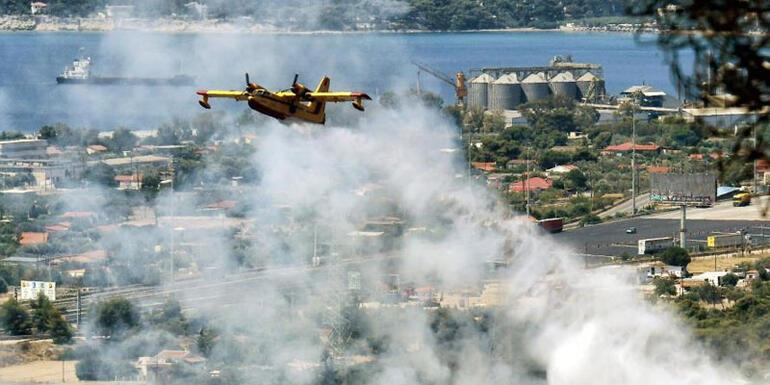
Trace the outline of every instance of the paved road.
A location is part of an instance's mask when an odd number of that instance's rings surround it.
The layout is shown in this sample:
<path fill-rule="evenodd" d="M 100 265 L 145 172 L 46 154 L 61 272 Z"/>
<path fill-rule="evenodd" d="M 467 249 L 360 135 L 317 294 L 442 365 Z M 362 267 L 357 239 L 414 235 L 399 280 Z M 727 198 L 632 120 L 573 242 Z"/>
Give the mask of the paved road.
<path fill-rule="evenodd" d="M 614 217 L 618 213 L 625 213 L 626 215 L 630 215 L 632 211 L 633 204 L 631 199 L 626 201 L 603 212 L 597 215 L 602 218 L 607 218 Z M 650 204 L 649 193 L 647 193 L 638 195 L 636 200 L 637 212 L 646 206 Z"/>
<path fill-rule="evenodd" d="M 760 202 L 760 199 L 754 199 L 752 205 L 743 207 L 734 207 L 730 200 L 718 202 L 714 207 L 708 208 L 687 208 L 687 218 L 697 220 L 697 219 L 710 220 L 750 220 L 765 221 L 770 220 L 768 217 L 763 217 L 762 209 L 766 202 Z M 678 219 L 681 215 L 681 211 L 677 210 L 668 212 L 650 215 L 649 218 L 672 219 Z"/>
<path fill-rule="evenodd" d="M 552 235 L 555 239 L 573 246 L 577 252 L 595 255 L 619 256 L 625 253 L 635 255 L 637 251 L 637 243 L 639 239 L 662 237 L 673 237 L 678 238 L 679 220 L 673 219 L 636 218 L 595 225 L 564 232 Z M 715 232 L 734 232 L 745 228 L 751 233 L 762 233 L 757 227 L 770 225 L 770 221 L 726 220 L 687 220 L 688 239 L 694 242 L 700 241 L 704 242 L 709 234 Z M 626 234 L 625 229 L 629 227 L 637 227 L 637 234 Z M 769 235 L 770 230 L 766 230 Z"/>

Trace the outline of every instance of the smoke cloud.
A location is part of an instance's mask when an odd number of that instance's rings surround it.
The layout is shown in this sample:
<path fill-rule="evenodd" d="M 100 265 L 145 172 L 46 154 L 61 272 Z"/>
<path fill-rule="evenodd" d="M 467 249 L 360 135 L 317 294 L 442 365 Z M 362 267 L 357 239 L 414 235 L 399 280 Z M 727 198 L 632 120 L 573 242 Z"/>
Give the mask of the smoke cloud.
<path fill-rule="evenodd" d="M 329 113 L 342 115 L 341 123 L 318 127 L 269 121 L 261 125 L 252 164 L 259 170 L 260 181 L 240 197 L 252 207 L 245 220 L 233 225 L 239 235 L 252 241 L 251 256 L 258 256 L 265 276 L 236 287 L 222 285 L 176 293 L 184 309 L 206 321 L 220 336 L 211 359 L 235 363 L 242 383 L 313 384 L 329 366 L 362 371 L 356 382 L 371 384 L 551 384 L 555 385 L 720 384 L 740 383 L 736 372 L 713 361 L 668 309 L 648 304 L 636 290 L 631 272 L 619 268 L 583 269 L 572 250 L 539 233 L 535 227 L 513 215 L 499 197 L 466 177 L 466 165 L 458 148 L 456 127 L 440 113 L 408 100 L 397 111 L 372 105 L 364 115 L 348 115 L 349 106 L 331 107 Z M 234 86 L 240 85 L 240 68 L 258 68 L 266 86 L 286 85 L 294 72 L 306 68 L 309 76 L 332 75 L 334 89 L 342 89 L 377 75 L 382 66 L 408 62 L 399 46 L 393 46 L 392 57 L 376 65 L 363 48 L 349 49 L 344 40 L 302 40 L 290 46 L 280 37 L 260 37 L 258 47 L 221 36 L 200 36 L 180 47 L 172 36 L 115 34 L 104 40 L 101 53 L 120 55 L 127 72 L 144 74 L 174 65 L 169 53 L 190 49 L 196 58 L 186 63 L 213 82 L 237 77 Z M 208 230 L 175 230 L 198 206 L 172 193 L 156 200 L 157 213 L 182 219 L 158 218 L 161 230 L 155 234 L 120 232 L 105 239 L 123 248 L 111 258 L 133 258 L 142 263 L 165 257 L 167 250 L 154 251 L 153 244 L 203 243 L 190 257 L 202 268 L 226 266 L 231 256 L 232 237 Z M 162 332 L 150 329 L 108 349 L 116 360 L 183 344 Z M 341 340 L 342 351 L 332 348 L 342 325 L 349 325 L 353 317 L 364 317 L 366 340 Z M 168 90 L 166 114 L 193 114 L 194 95 L 183 95 Z M 467 315 L 452 328 L 435 320 L 442 310 L 423 308 L 422 303 L 438 301 Z M 141 95 L 126 92 L 119 110 L 143 112 Z M 108 101 L 93 97 L 88 108 L 105 114 L 117 110 Z M 427 289 L 429 300 L 403 302 L 404 291 Z M 152 54 L 142 56 L 126 48 L 142 44 Z M 213 273 L 209 282 L 224 283 L 230 276 Z M 394 76 L 393 89 L 402 86 Z M 453 334 L 442 337 L 445 326 Z"/>

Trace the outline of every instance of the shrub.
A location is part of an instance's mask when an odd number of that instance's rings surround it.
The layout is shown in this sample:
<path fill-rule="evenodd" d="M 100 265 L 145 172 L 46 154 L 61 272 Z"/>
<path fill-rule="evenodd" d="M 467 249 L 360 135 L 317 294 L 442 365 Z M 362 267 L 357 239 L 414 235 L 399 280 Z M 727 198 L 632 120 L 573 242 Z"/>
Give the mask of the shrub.
<path fill-rule="evenodd" d="M 685 249 L 676 246 L 672 246 L 663 251 L 659 256 L 659 259 L 663 262 L 668 265 L 677 266 L 686 266 L 690 263 L 691 259 L 688 253 Z"/>

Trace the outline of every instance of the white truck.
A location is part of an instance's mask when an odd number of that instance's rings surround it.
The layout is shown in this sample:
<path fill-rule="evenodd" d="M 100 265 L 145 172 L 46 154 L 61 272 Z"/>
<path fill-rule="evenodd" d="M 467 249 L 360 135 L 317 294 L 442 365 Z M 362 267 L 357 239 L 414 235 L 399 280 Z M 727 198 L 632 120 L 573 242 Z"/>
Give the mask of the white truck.
<path fill-rule="evenodd" d="M 642 239 L 638 240 L 638 255 L 651 254 L 668 248 L 674 245 L 674 239 L 671 237 L 661 237 L 659 238 Z"/>

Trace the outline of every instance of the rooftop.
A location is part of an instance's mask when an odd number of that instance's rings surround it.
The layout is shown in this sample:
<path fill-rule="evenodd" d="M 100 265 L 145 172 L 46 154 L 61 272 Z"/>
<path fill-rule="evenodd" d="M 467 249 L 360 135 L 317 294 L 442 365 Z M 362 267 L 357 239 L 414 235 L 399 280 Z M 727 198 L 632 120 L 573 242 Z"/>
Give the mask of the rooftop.
<path fill-rule="evenodd" d="M 605 148 L 604 151 L 613 152 L 626 152 L 631 151 L 635 148 L 636 151 L 658 151 L 661 147 L 653 143 L 646 144 L 642 144 L 638 143 L 633 146 L 631 142 L 627 142 L 617 145 L 612 145 Z"/>
<path fill-rule="evenodd" d="M 650 173 L 659 173 L 663 174 L 671 172 L 671 168 L 666 166 L 648 166 L 646 170 Z"/>
<path fill-rule="evenodd" d="M 489 172 L 494 171 L 496 168 L 496 164 L 493 162 L 472 162 L 471 164 L 473 168 Z"/>
<path fill-rule="evenodd" d="M 41 244 L 47 243 L 48 239 L 48 232 L 22 232 L 20 238 L 19 243 L 23 246 Z"/>
<path fill-rule="evenodd" d="M 551 188 L 553 184 L 551 180 L 540 177 L 533 177 L 523 181 L 518 181 L 511 184 L 509 188 L 510 192 L 517 192 L 532 191 L 543 190 Z"/>
<path fill-rule="evenodd" d="M 626 95 L 631 95 L 639 93 L 646 97 L 661 97 L 666 96 L 665 92 L 657 90 L 652 87 L 648 85 L 636 85 L 638 86 L 633 86 L 620 93 Z"/>
<path fill-rule="evenodd" d="M 571 172 L 570 171 L 578 169 L 578 167 L 574 165 L 569 164 L 567 165 L 558 165 L 554 167 L 547 170 L 545 170 L 549 172 L 558 174 L 565 173 Z"/>
<path fill-rule="evenodd" d="M 152 163 L 169 162 L 172 160 L 167 157 L 152 155 L 140 155 L 142 156 L 114 158 L 102 160 L 102 163 L 113 167 L 124 166 L 133 164 Z"/>

